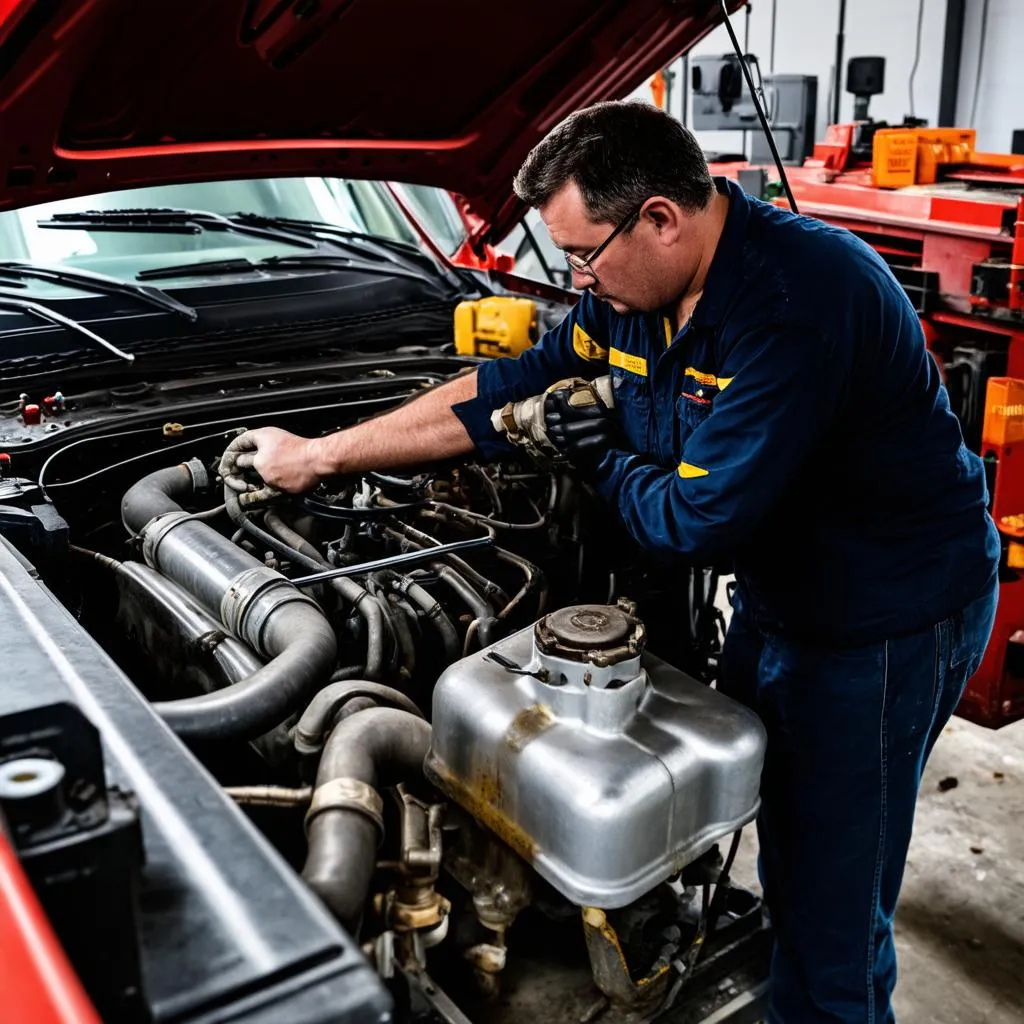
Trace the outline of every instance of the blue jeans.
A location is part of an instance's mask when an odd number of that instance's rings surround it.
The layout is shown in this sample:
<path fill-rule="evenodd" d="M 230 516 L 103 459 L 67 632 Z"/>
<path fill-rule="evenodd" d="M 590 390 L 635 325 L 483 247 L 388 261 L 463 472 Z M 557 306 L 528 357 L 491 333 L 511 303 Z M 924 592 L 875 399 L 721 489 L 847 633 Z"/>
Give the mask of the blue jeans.
<path fill-rule="evenodd" d="M 851 649 L 813 649 L 759 633 L 737 613 L 726 636 L 720 689 L 758 712 L 769 734 L 758 824 L 761 878 L 775 934 L 767 1019 L 770 1024 L 886 1024 L 895 1020 L 890 1001 L 897 975 L 892 923 L 911 834 L 915 804 L 923 768 L 937 737 L 955 709 L 968 679 L 979 666 L 993 623 L 997 594 L 995 582 L 961 612 L 925 631 L 871 646 Z"/>

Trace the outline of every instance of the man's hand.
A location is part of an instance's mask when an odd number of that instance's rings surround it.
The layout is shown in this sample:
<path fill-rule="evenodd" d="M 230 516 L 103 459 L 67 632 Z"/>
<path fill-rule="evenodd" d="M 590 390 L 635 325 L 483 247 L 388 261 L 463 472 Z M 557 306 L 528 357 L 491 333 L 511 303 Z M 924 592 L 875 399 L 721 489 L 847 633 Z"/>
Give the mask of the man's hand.
<path fill-rule="evenodd" d="M 561 389 L 550 392 L 545 396 L 544 411 L 546 433 L 551 443 L 580 470 L 593 472 L 609 450 L 622 445 L 619 425 L 615 413 L 603 403 L 584 393 Z"/>
<path fill-rule="evenodd" d="M 267 427 L 245 432 L 230 443 L 221 461 L 220 472 L 226 484 L 234 490 L 244 491 L 250 488 L 242 475 L 245 470 L 254 470 L 270 486 L 286 492 L 296 493 L 308 490 L 315 486 L 325 474 L 319 470 L 319 439 L 301 437 L 277 428 Z"/>

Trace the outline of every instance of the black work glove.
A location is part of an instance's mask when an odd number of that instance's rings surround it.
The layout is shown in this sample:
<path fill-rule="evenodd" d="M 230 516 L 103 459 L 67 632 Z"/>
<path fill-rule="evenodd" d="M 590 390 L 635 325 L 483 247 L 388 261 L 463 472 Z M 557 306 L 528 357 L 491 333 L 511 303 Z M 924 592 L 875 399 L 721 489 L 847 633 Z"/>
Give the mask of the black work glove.
<path fill-rule="evenodd" d="M 622 445 L 621 431 L 615 412 L 598 400 L 585 404 L 570 404 L 580 401 L 580 395 L 568 389 L 561 389 L 546 394 L 544 406 L 545 428 L 551 444 L 578 469 L 588 474 L 593 473 L 607 452 Z"/>

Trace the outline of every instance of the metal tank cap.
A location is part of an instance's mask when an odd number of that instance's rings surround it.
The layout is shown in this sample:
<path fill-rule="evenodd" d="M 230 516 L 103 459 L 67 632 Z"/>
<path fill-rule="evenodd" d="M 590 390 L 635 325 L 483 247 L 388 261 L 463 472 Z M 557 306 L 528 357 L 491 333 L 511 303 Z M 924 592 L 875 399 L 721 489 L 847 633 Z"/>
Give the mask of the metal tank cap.
<path fill-rule="evenodd" d="M 644 649 L 646 638 L 644 626 L 636 617 L 636 604 L 628 599 L 620 599 L 616 605 L 582 605 L 570 606 L 550 613 L 535 625 L 534 636 L 537 650 L 543 654 L 578 662 L 588 662 L 599 667 L 607 667 L 638 656 Z"/>

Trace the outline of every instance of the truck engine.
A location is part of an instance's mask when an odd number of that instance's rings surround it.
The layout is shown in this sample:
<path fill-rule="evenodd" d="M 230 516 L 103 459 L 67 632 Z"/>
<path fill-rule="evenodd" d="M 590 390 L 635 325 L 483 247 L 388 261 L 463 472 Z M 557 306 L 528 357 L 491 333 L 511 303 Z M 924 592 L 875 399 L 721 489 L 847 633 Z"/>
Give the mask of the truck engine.
<path fill-rule="evenodd" d="M 250 1020 L 648 1020 L 686 996 L 708 1008 L 734 984 L 740 955 L 767 935 L 758 898 L 729 882 L 739 830 L 756 815 L 765 736 L 756 716 L 711 688 L 722 628 L 713 570 L 650 565 L 566 468 L 526 456 L 492 466 L 474 460 L 334 479 L 299 497 L 273 493 L 234 467 L 228 446 L 245 428 L 272 423 L 309 435 L 344 426 L 431 386 L 455 365 L 413 374 L 400 358 L 393 367 L 350 362 L 316 409 L 290 395 L 261 396 L 241 390 L 204 423 L 186 429 L 160 412 L 140 412 L 140 425 L 50 445 L 33 477 L 8 474 L 0 483 L 4 617 L 11 627 L 10 680 L 0 711 L 0 799 L 10 836 L 70 958 L 104 1020 Z"/>

